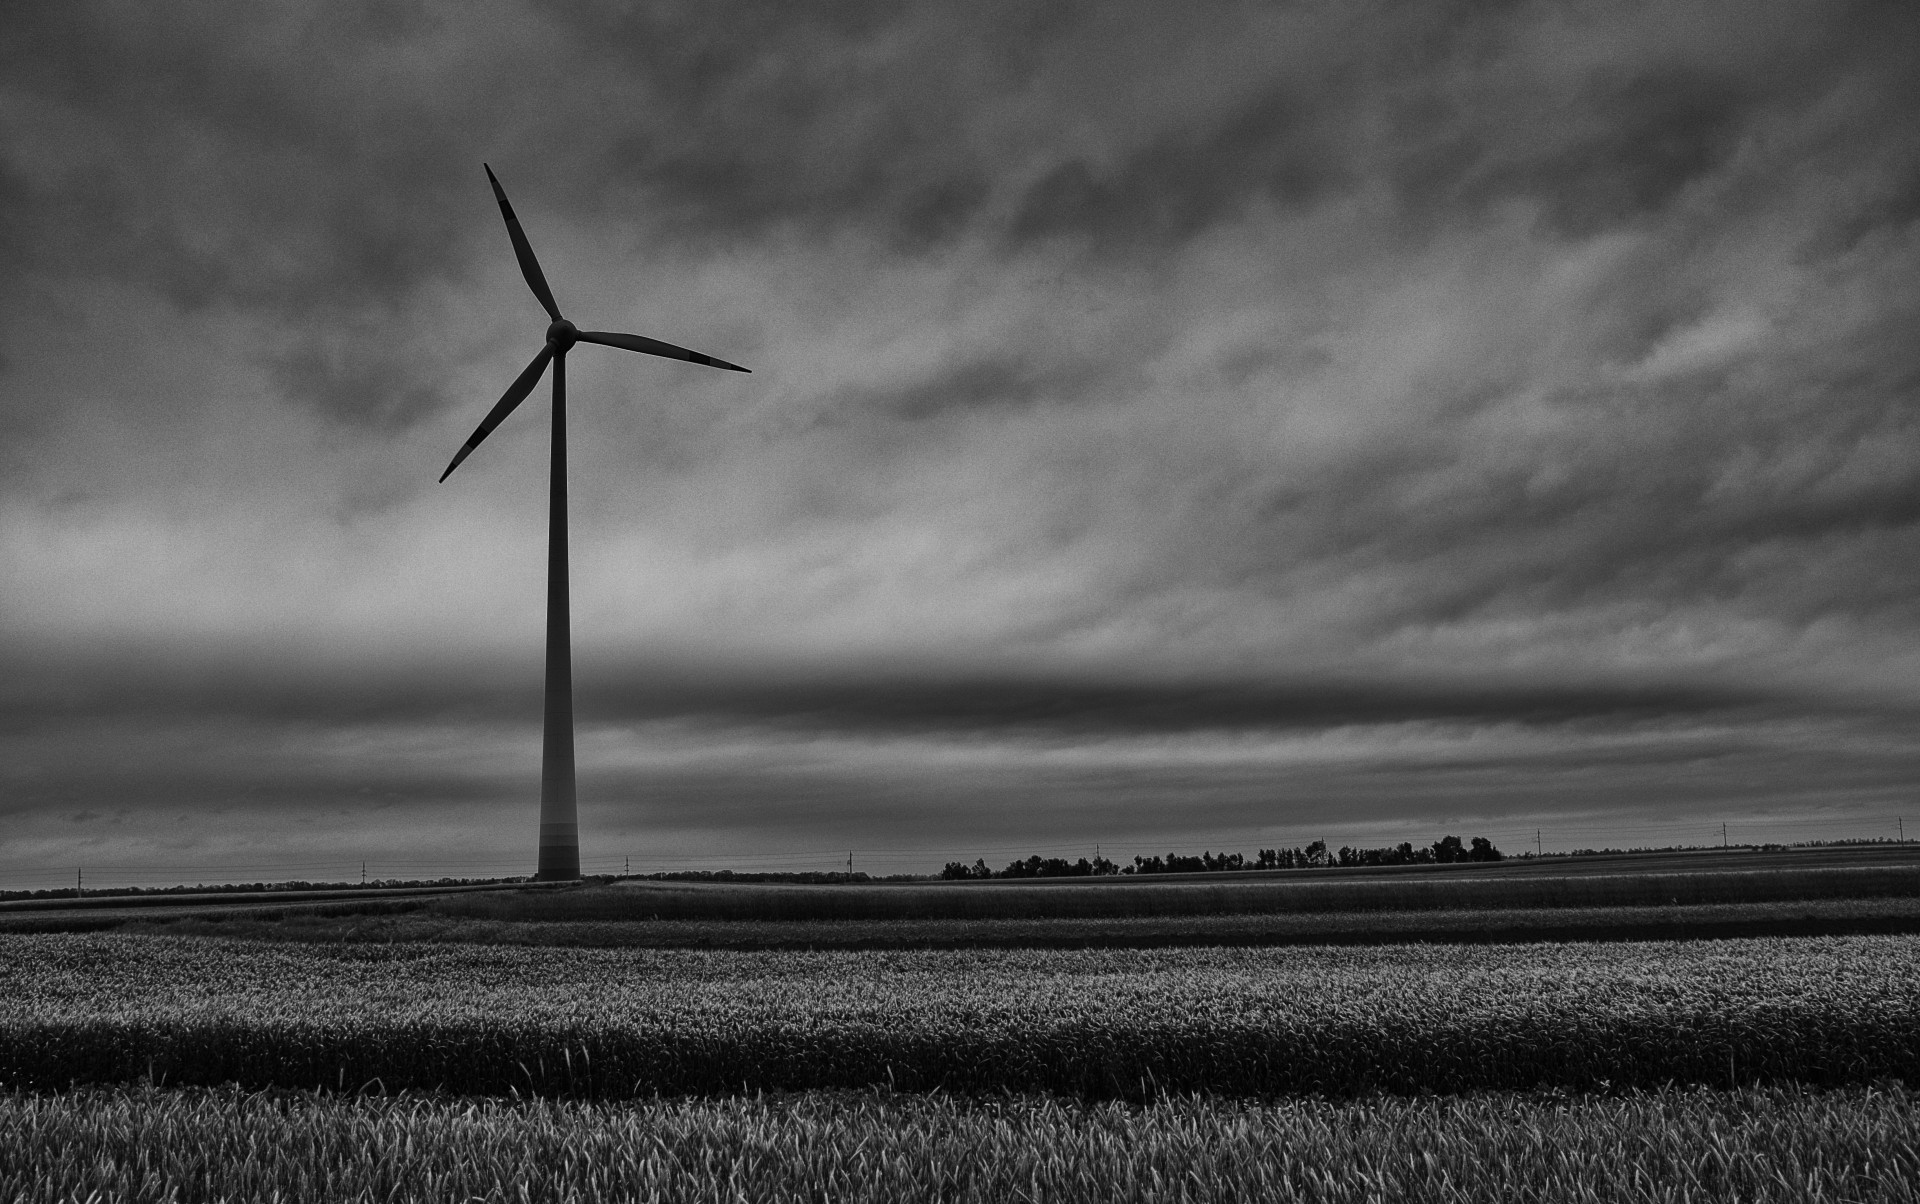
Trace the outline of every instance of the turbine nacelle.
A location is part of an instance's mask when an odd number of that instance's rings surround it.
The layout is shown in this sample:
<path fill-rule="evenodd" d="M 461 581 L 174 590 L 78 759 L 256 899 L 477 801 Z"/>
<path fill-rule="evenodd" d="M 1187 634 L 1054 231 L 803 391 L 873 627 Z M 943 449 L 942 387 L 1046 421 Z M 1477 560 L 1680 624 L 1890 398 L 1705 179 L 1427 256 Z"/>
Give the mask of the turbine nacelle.
<path fill-rule="evenodd" d="M 555 347 L 555 354 L 563 354 L 579 340 L 579 332 L 573 323 L 563 318 L 554 321 L 549 326 L 546 333 L 547 342 Z"/>

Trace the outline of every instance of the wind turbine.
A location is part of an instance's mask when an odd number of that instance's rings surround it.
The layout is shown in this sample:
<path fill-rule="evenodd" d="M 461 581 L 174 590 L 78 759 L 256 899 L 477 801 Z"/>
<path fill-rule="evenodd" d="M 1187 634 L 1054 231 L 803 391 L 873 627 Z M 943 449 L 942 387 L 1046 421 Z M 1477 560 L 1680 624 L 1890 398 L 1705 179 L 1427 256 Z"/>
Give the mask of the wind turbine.
<path fill-rule="evenodd" d="M 439 480 L 443 482 L 530 393 L 551 362 L 553 368 L 544 733 L 537 879 L 577 880 L 580 876 L 574 757 L 566 507 L 565 356 L 576 343 L 592 343 L 739 372 L 750 370 L 685 348 L 637 335 L 580 330 L 562 316 L 523 229 L 490 166 L 484 166 L 525 281 L 550 318 L 545 344 L 510 386 L 451 461 Z"/>

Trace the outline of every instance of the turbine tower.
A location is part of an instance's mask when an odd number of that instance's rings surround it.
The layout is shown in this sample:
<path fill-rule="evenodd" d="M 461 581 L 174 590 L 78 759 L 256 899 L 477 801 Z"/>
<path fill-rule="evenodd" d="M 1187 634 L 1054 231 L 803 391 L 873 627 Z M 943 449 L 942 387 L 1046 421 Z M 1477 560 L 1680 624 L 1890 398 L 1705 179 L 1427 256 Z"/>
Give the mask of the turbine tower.
<path fill-rule="evenodd" d="M 741 372 L 750 370 L 691 350 L 637 335 L 580 330 L 562 316 L 523 229 L 490 166 L 483 164 L 500 208 L 523 277 L 550 319 L 545 344 L 492 408 L 443 472 L 441 482 L 529 395 L 551 362 L 553 370 L 544 728 L 537 879 L 572 880 L 581 877 L 575 788 L 566 505 L 565 356 L 576 343 L 591 343 Z"/>

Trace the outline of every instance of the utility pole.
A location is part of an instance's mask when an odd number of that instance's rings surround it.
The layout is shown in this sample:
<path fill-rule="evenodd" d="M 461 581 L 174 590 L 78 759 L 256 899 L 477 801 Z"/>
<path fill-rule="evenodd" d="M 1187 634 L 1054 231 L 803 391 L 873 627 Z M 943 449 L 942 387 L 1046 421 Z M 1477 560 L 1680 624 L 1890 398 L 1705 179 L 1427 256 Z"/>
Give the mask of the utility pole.
<path fill-rule="evenodd" d="M 1723 832 L 1723 849 L 1728 847 L 1727 830 L 1727 825 L 1723 822 L 1722 826 Z"/>
<path fill-rule="evenodd" d="M 1543 847 L 1541 839 L 1541 832 L 1538 827 L 1536 830 L 1536 846 L 1537 856 L 1543 855 Z"/>
<path fill-rule="evenodd" d="M 363 858 L 361 870 L 361 883 L 364 887 L 366 883 L 367 877 L 367 871 L 366 862 Z"/>
<path fill-rule="evenodd" d="M 1899 826 L 1899 840 L 1904 843 L 1904 817 L 1898 817 L 1897 822 Z"/>
<path fill-rule="evenodd" d="M 847 871 L 850 881 L 853 874 L 853 854 L 850 849 L 848 856 L 848 869 Z"/>
<path fill-rule="evenodd" d="M 631 877 L 631 858 L 629 854 L 625 858 L 625 871 L 623 876 Z"/>
<path fill-rule="evenodd" d="M 83 893 L 83 870 L 77 867 L 76 870 L 76 894 L 77 896 Z"/>

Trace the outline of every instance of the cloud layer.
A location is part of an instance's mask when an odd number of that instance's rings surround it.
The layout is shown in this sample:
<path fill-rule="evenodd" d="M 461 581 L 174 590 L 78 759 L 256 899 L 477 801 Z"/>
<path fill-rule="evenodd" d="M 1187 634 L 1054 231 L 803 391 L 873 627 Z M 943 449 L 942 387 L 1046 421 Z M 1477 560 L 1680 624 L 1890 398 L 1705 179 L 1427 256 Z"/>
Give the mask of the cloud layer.
<path fill-rule="evenodd" d="M 570 356 L 575 614 L 587 818 L 646 848 L 771 850 L 895 826 L 902 849 L 1087 837 L 1180 841 L 1305 824 L 1421 834 L 1448 817 L 1576 814 L 1630 842 L 1646 814 L 1881 815 L 1912 784 L 1920 502 L 1919 21 L 1904 5 L 1376 6 L 538 5 L 55 7 L 18 18 L 0 60 L 0 637 L 9 758 L 10 866 L 71 855 L 71 815 L 126 813 L 125 860 L 158 862 L 161 826 L 210 859 L 236 831 L 268 861 L 293 813 L 387 797 L 402 846 L 435 845 L 440 806 L 493 808 L 468 856 L 519 856 L 543 601 L 545 404 L 540 393 L 444 486 L 432 479 L 541 339 L 478 165 L 500 172 L 569 317 L 690 345 L 755 368 L 747 378 L 587 347 Z"/>

